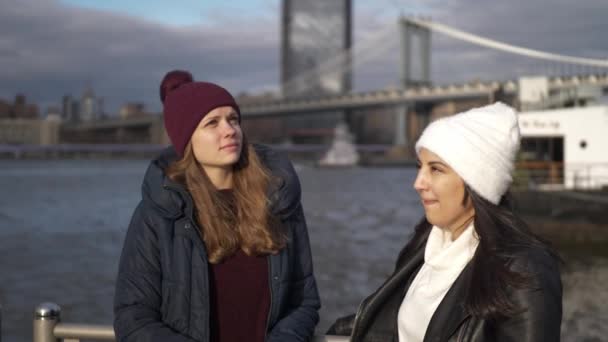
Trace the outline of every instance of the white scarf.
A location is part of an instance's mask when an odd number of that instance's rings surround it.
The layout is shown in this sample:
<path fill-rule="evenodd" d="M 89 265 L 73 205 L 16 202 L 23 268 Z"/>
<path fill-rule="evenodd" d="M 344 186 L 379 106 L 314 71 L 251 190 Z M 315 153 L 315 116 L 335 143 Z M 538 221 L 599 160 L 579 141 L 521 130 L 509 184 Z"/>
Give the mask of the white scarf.
<path fill-rule="evenodd" d="M 436 309 L 456 279 L 473 256 L 479 243 L 472 222 L 456 240 L 452 242 L 451 232 L 433 226 L 428 238 L 426 245 L 424 258 L 425 262 L 411 284 L 399 310 L 398 317 L 398 324 L 399 342 L 414 342 L 423 341 L 429 323 Z"/>

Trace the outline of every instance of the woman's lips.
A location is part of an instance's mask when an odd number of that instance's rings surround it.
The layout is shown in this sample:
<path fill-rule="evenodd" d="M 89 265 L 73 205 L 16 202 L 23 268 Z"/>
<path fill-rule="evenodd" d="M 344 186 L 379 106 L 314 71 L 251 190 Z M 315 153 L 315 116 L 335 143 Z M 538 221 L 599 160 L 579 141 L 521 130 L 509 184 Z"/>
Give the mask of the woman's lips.
<path fill-rule="evenodd" d="M 438 202 L 437 200 L 430 200 L 422 199 L 422 202 L 424 206 L 428 206 L 434 204 Z"/>
<path fill-rule="evenodd" d="M 229 150 L 227 151 L 236 150 L 238 148 L 239 144 L 237 143 L 232 143 L 234 144 L 229 144 L 222 147 L 221 150 Z"/>

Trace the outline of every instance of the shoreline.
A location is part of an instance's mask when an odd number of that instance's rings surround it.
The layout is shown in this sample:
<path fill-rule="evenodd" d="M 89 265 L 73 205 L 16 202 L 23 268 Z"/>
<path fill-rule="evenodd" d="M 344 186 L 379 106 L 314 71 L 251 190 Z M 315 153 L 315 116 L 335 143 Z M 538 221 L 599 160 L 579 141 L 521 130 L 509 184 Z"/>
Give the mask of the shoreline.
<path fill-rule="evenodd" d="M 581 220 L 567 220 L 531 215 L 522 215 L 523 220 L 527 223 L 532 231 L 552 244 L 560 253 L 568 256 L 577 258 L 598 257 L 608 258 L 608 224 L 588 222 Z"/>

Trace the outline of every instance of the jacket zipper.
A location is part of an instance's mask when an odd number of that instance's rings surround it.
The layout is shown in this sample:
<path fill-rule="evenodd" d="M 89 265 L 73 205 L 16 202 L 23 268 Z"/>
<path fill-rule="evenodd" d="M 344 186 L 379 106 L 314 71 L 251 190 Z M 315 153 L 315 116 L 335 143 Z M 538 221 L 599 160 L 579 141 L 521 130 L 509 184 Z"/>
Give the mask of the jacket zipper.
<path fill-rule="evenodd" d="M 188 218 L 187 220 L 187 224 L 189 223 L 191 227 L 188 233 L 193 241 L 195 245 L 200 244 L 199 248 L 204 248 L 204 242 L 199 234 L 200 230 L 195 222 Z M 205 329 L 206 333 L 207 340 L 210 340 L 210 316 L 207 322 L 207 329 Z M 210 287 L 209 282 L 209 277 L 207 274 L 207 290 Z M 207 304 L 207 312 L 210 312 L 209 301 Z M 209 275 L 209 270 L 207 265 L 207 273 Z M 200 253 L 200 251 L 193 251 L 193 253 L 197 252 Z M 208 264 L 208 260 L 204 260 L 207 262 Z"/>
<path fill-rule="evenodd" d="M 268 271 L 268 275 L 270 294 L 270 301 L 269 308 L 267 316 L 266 325 L 264 333 L 264 341 L 267 341 L 268 330 L 269 326 L 273 302 L 273 294 L 272 277 L 272 273 L 271 260 L 270 262 L 271 255 L 267 256 Z"/>

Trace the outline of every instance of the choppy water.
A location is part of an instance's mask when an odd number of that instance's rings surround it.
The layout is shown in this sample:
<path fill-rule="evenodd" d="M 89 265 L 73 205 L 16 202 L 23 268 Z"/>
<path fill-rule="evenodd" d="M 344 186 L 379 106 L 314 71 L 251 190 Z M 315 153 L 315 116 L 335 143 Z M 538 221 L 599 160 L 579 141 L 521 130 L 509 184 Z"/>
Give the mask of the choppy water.
<path fill-rule="evenodd" d="M 108 324 L 112 323 L 112 302 L 115 275 L 123 238 L 133 209 L 140 198 L 140 182 L 148 162 L 141 160 L 111 160 L 12 161 L 0 160 L 0 303 L 2 307 L 2 341 L 31 341 L 31 322 L 34 308 L 41 302 L 52 301 L 62 305 L 64 321 Z M 354 312 L 360 300 L 375 289 L 390 272 L 396 255 L 411 233 L 411 228 L 421 215 L 421 209 L 411 185 L 416 170 L 392 168 L 319 169 L 305 166 L 297 166 L 303 186 L 303 202 L 308 223 L 317 279 L 323 303 L 318 331 L 322 333 L 337 316 Z M 605 305 L 608 301 L 608 260 L 599 258 L 568 261 L 564 272 L 564 312 L 563 341 L 602 341 L 608 336 L 608 310 Z"/>

